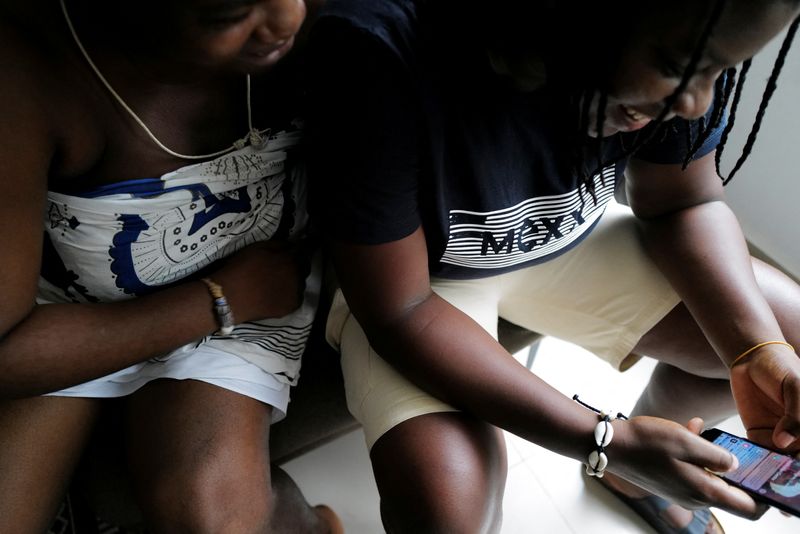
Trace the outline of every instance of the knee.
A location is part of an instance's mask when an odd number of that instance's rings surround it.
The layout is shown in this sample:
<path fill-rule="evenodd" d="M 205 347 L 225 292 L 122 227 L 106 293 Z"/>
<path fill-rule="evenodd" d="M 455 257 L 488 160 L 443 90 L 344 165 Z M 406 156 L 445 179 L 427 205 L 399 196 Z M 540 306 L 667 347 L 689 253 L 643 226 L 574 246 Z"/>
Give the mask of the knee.
<path fill-rule="evenodd" d="M 371 455 L 381 498 L 381 517 L 388 533 L 420 533 L 477 534 L 497 532 L 501 523 L 503 498 L 506 476 L 505 446 L 502 434 L 496 429 L 460 415 L 450 414 L 433 414 L 408 421 L 390 431 L 374 445 Z"/>
<path fill-rule="evenodd" d="M 484 494 L 477 499 L 471 494 L 462 500 L 460 495 L 451 493 L 433 502 L 399 502 L 395 500 L 381 499 L 380 511 L 383 524 L 388 534 L 485 534 L 499 532 L 502 521 L 502 497 L 488 500 Z"/>
<path fill-rule="evenodd" d="M 254 480 L 252 471 L 238 476 L 233 472 L 218 468 L 202 468 L 190 473 L 165 473 L 148 489 L 143 508 L 148 521 L 158 532 L 178 532 L 207 533 L 215 532 L 238 533 L 267 532 L 274 504 L 274 497 L 267 478 Z"/>

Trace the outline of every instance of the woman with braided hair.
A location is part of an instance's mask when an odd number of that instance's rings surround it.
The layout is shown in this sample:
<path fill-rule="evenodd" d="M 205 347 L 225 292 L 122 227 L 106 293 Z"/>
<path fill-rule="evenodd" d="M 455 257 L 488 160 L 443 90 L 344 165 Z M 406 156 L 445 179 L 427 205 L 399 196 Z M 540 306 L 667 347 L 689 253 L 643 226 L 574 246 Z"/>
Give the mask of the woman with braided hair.
<path fill-rule="evenodd" d="M 309 267 L 306 242 L 305 173 L 298 156 L 300 110 L 296 56 L 290 55 L 312 0 L 39 0 L 24 2 L 1 0 L 0 5 L 0 155 L 2 188 L 0 246 L 6 263 L 0 274 L 3 303 L 0 315 L 0 533 L 42 533 L 51 522 L 99 411 L 109 398 L 123 398 L 126 451 L 133 491 L 149 532 L 304 533 L 341 532 L 341 523 L 329 507 L 309 505 L 288 475 L 270 462 L 270 424 L 284 417 L 312 323 L 319 290 L 319 269 Z"/>
<path fill-rule="evenodd" d="M 800 362 L 794 349 L 800 342 L 800 288 L 782 273 L 750 257 L 735 216 L 726 205 L 714 155 L 733 117 L 749 58 L 790 25 L 783 58 L 796 28 L 800 5 L 797 1 L 710 0 L 591 2 L 453 2 L 445 0 L 331 0 L 311 35 L 314 81 L 311 91 L 312 206 L 322 223 L 342 288 L 328 319 L 328 338 L 341 352 L 350 409 L 363 424 L 380 495 L 383 522 L 389 532 L 497 532 L 507 466 L 500 428 L 581 462 L 661 532 L 719 532 L 709 505 L 754 518 L 764 510 L 753 499 L 707 472 L 732 470 L 736 459 L 698 436 L 702 426 L 739 413 L 752 439 L 779 450 L 800 451 Z M 601 417 L 568 399 L 523 367 L 495 341 L 498 316 L 531 330 L 573 341 L 623 371 L 645 355 L 660 362 L 628 421 Z M 625 188 L 630 209 L 613 202 L 617 185 Z"/>

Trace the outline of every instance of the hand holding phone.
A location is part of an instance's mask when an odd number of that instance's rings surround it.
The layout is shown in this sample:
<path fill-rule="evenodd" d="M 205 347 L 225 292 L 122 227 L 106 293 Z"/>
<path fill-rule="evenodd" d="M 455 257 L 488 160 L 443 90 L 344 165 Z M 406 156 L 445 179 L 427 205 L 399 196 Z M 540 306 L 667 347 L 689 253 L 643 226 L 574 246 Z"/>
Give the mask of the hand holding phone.
<path fill-rule="evenodd" d="M 702 437 L 726 449 L 736 456 L 739 461 L 739 467 L 734 471 L 716 474 L 727 482 L 749 493 L 755 499 L 800 518 L 800 460 L 788 455 L 770 450 L 744 438 L 730 434 L 715 428 L 702 431 Z"/>

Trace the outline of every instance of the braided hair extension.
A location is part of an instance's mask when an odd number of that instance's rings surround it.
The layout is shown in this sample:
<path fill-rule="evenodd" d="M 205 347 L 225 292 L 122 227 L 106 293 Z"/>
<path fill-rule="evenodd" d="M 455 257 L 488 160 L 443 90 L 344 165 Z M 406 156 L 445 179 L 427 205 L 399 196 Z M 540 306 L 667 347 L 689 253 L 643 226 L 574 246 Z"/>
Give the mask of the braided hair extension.
<path fill-rule="evenodd" d="M 698 119 L 697 125 L 698 135 L 694 137 L 691 124 L 687 126 L 687 152 L 681 165 L 685 169 L 694 156 L 721 122 L 730 103 L 730 111 L 728 120 L 715 153 L 715 169 L 723 184 L 727 185 L 749 157 L 758 135 L 768 105 L 777 87 L 778 79 L 800 24 L 800 15 L 790 25 L 772 69 L 755 118 L 741 154 L 728 175 L 724 177 L 720 168 L 721 160 L 726 144 L 736 120 L 736 114 L 741 98 L 745 81 L 752 63 L 752 58 L 743 62 L 737 77 L 737 68 L 731 67 L 716 81 L 714 102 L 710 120 L 706 121 L 705 116 Z M 677 88 L 665 102 L 662 112 L 653 121 L 655 127 L 646 135 L 641 135 L 641 131 L 636 134 L 631 145 L 623 148 L 623 154 L 614 160 L 605 162 L 600 159 L 594 172 L 581 174 L 582 183 L 591 191 L 593 187 L 592 176 L 602 171 L 605 166 L 616 163 L 632 155 L 658 135 L 666 135 L 664 119 L 680 95 L 684 91 L 695 72 L 715 25 L 719 18 L 727 0 L 718 0 L 714 10 L 699 40 L 688 65 Z M 604 121 L 604 113 L 598 108 L 597 132 L 602 132 Z M 584 134 L 588 133 L 588 126 L 584 125 L 582 130 Z M 598 145 L 596 152 L 598 156 L 603 153 Z M 601 103 L 605 101 L 602 91 L 600 97 Z"/>
<path fill-rule="evenodd" d="M 691 123 L 687 125 L 684 131 L 684 134 L 686 138 L 686 142 L 685 143 L 687 147 L 693 147 L 695 143 L 694 133 L 695 129 Z M 698 140 L 703 136 L 705 128 L 705 117 L 699 117 L 697 125 L 698 134 L 697 138 Z M 692 151 L 690 149 L 687 153 L 687 159 L 688 157 L 688 153 Z M 687 163 L 686 159 L 685 157 L 684 164 Z"/>
<path fill-rule="evenodd" d="M 698 137 L 694 144 L 686 145 L 690 147 L 684 159 L 682 167 L 684 170 L 692 160 L 697 151 L 702 147 L 710 135 L 720 124 L 724 115 L 724 111 L 728 106 L 729 101 L 737 80 L 736 76 L 737 72 L 737 68 L 733 67 L 726 70 L 717 80 L 715 84 L 714 107 L 711 118 L 706 128 L 704 117 L 700 124 L 700 129 Z"/>
<path fill-rule="evenodd" d="M 596 155 L 599 164 L 602 164 L 603 155 L 602 148 L 602 127 L 605 121 L 605 116 L 608 94 L 604 90 L 599 96 L 597 118 L 597 123 L 598 141 L 596 149 Z M 601 171 L 600 175 L 601 181 L 605 186 L 603 181 L 604 179 Z M 599 169 L 602 170 L 602 165 Z"/>
<path fill-rule="evenodd" d="M 600 134 L 604 126 L 606 114 L 607 91 L 592 88 L 579 91 L 574 98 L 579 104 L 578 119 L 578 129 L 575 133 L 572 143 L 573 149 L 573 162 L 571 167 L 574 176 L 579 178 L 578 190 L 582 209 L 585 204 L 584 192 L 590 196 L 593 202 L 597 202 L 594 178 L 598 173 L 603 181 L 603 138 Z M 591 110 L 595 97 L 598 101 L 597 113 L 593 124 L 591 124 Z M 587 134 L 593 125 L 599 134 L 595 137 Z M 596 159 L 596 168 L 592 169 L 588 166 L 591 159 Z"/>
<path fill-rule="evenodd" d="M 718 112 L 713 119 L 711 127 L 712 129 L 716 128 L 720 125 L 724 115 L 724 111 L 727 107 L 737 80 L 737 67 L 732 67 L 727 69 L 724 75 L 726 81 L 721 100 L 720 106 L 717 108 Z"/>
<path fill-rule="evenodd" d="M 663 108 L 648 128 L 637 131 L 621 143 L 621 155 L 605 160 L 602 134 L 607 116 L 606 104 L 609 96 L 608 91 L 600 81 L 599 72 L 595 67 L 593 81 L 582 80 L 581 89 L 570 91 L 566 88 L 573 79 L 558 88 L 567 100 L 572 118 L 569 137 L 573 138 L 569 144 L 571 154 L 564 163 L 569 165 L 565 169 L 578 179 L 582 203 L 584 189 L 595 200 L 595 177 L 599 174 L 602 180 L 602 170 L 633 155 L 649 142 L 662 138 L 677 130 L 674 121 L 664 121 L 682 94 L 688 87 L 706 50 L 710 38 L 725 9 L 733 0 L 715 0 L 701 33 L 698 37 L 687 65 L 676 88 L 663 103 Z M 729 110 L 727 123 L 721 135 L 715 154 L 715 170 L 726 186 L 749 156 L 757 138 L 766 109 L 777 86 L 777 81 L 800 23 L 798 16 L 790 26 L 774 65 L 745 145 L 730 174 L 724 178 L 720 168 L 720 161 L 735 123 L 744 85 L 753 59 L 745 60 L 739 68 L 731 67 L 715 82 L 713 105 L 709 115 L 688 124 L 686 133 L 688 140 L 682 164 L 684 169 L 725 119 L 725 111 Z M 496 26 L 505 30 L 498 34 L 505 40 L 519 32 L 508 30 L 508 23 L 525 25 L 530 19 L 525 9 L 535 10 L 535 7 L 525 8 L 511 0 L 505 0 L 517 10 L 507 10 L 515 16 L 502 19 L 505 24 Z M 520 42 L 512 40 L 502 51 L 520 50 Z M 597 108 L 595 120 L 590 119 L 592 107 L 596 102 Z M 796 5 L 800 0 L 774 0 Z M 540 28 L 542 35 L 548 35 L 545 28 Z M 596 137 L 590 135 L 591 130 L 598 132 Z"/>
<path fill-rule="evenodd" d="M 684 92 L 695 73 L 714 28 L 719 20 L 728 0 L 716 0 L 714 7 L 695 46 L 687 66 L 678 85 L 671 95 L 665 100 L 663 108 L 657 117 L 653 120 L 654 128 L 646 135 L 640 135 L 641 132 L 637 133 L 632 144 L 619 156 L 610 161 L 599 160 L 594 172 L 581 175 L 581 183 L 588 188 L 591 187 L 592 177 L 598 173 L 602 174 L 602 169 L 629 157 L 659 134 L 665 124 L 664 120 L 680 96 Z M 597 144 L 603 143 L 601 136 L 606 112 L 598 106 L 598 112 L 597 129 L 598 135 Z M 604 106 L 607 96 L 607 91 L 600 91 L 599 102 Z M 590 141 L 584 136 L 584 144 Z M 597 153 L 602 155 L 602 150 L 598 148 Z M 588 129 L 583 131 L 588 134 Z"/>
<path fill-rule="evenodd" d="M 777 86 L 777 81 L 780 74 L 789 50 L 800 23 L 800 17 L 797 17 L 792 23 L 783 42 L 769 78 L 757 112 L 756 117 L 747 138 L 745 145 L 741 154 L 728 176 L 724 178 L 720 175 L 723 180 L 723 185 L 727 185 L 749 156 L 753 147 L 762 123 L 765 112 L 769 102 Z M 721 146 L 720 153 L 723 147 Z"/>
<path fill-rule="evenodd" d="M 582 177 L 581 182 L 582 187 L 579 187 L 579 192 L 582 210 L 585 203 L 583 196 L 584 189 L 590 195 L 594 202 L 597 202 L 595 191 L 594 182 L 590 177 L 590 171 L 586 164 L 585 152 L 586 148 L 585 144 L 579 141 L 573 144 L 574 148 L 574 161 L 575 163 L 574 174 Z M 590 94 L 580 93 L 574 98 L 579 104 L 578 130 L 576 133 L 576 140 L 587 139 L 583 136 L 590 126 L 590 113 L 592 101 L 592 94 L 587 91 Z M 598 138 L 598 155 L 602 150 L 600 144 L 602 141 Z M 599 121 L 598 127 L 602 127 L 602 121 Z"/>
<path fill-rule="evenodd" d="M 721 177 L 720 164 L 722 155 L 729 135 L 733 128 L 736 118 L 736 114 L 741 97 L 745 80 L 752 63 L 752 58 L 744 61 L 742 65 L 732 102 L 730 114 L 727 125 L 722 134 L 721 139 L 715 154 L 715 167 L 717 175 Z"/>

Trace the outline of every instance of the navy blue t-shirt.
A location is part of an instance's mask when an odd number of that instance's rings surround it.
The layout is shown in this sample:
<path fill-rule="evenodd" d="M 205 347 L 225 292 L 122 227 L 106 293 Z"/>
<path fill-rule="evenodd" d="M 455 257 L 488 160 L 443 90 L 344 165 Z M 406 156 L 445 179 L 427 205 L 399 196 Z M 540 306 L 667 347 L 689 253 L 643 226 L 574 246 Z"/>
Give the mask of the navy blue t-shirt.
<path fill-rule="evenodd" d="M 362 244 L 378 244 L 399 240 L 423 226 L 427 243 L 431 275 L 459 279 L 491 276 L 550 259 L 578 244 L 597 223 L 624 169 L 624 161 L 612 164 L 594 176 L 594 195 L 579 185 L 582 179 L 566 167 L 572 146 L 565 136 L 565 116 L 546 87 L 533 92 L 521 92 L 492 70 L 486 51 L 465 36 L 442 26 L 448 21 L 433 10 L 436 3 L 422 0 L 329 0 L 311 35 L 310 133 L 311 207 L 318 227 L 331 239 Z M 665 136 L 636 153 L 638 157 L 658 163 L 679 163 L 686 152 L 686 121 L 676 120 Z M 623 155 L 624 134 L 604 139 L 603 161 L 615 161 Z M 719 141 L 721 126 L 696 154 L 697 158 L 712 151 Z"/>

